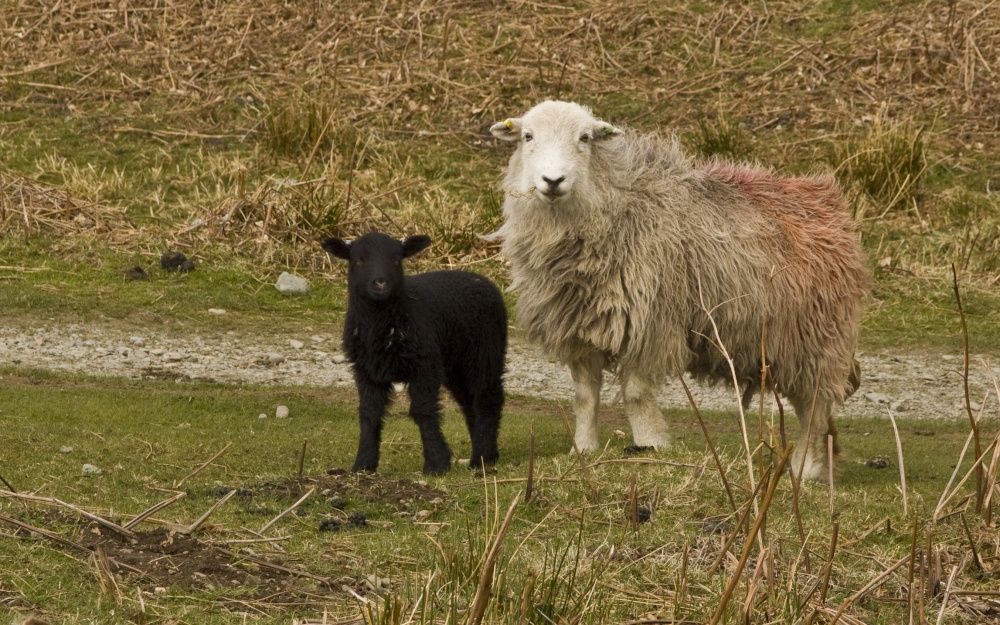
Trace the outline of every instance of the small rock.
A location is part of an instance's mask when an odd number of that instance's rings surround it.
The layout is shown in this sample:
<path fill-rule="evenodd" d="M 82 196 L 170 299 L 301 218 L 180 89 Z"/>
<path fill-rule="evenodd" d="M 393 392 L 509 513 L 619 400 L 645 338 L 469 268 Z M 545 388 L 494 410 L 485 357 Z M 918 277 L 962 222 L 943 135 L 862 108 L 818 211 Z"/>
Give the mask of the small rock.
<path fill-rule="evenodd" d="M 264 413 L 260 413 L 258 418 L 261 419 L 266 419 L 267 417 L 268 416 Z"/>
<path fill-rule="evenodd" d="M 417 511 L 414 515 L 414 522 L 421 522 L 427 520 L 433 513 L 429 510 L 424 509 Z"/>
<path fill-rule="evenodd" d="M 343 354 L 339 353 L 333 355 L 332 360 L 334 363 L 339 364 L 345 362 L 346 358 Z"/>
<path fill-rule="evenodd" d="M 370 590 L 378 593 L 382 593 L 390 588 L 390 581 L 386 578 L 380 578 L 374 575 L 368 575 L 365 580 L 365 584 Z"/>
<path fill-rule="evenodd" d="M 163 356 L 164 360 L 171 362 L 176 362 L 180 361 L 184 358 L 181 353 L 170 351 L 172 352 L 166 352 Z"/>
<path fill-rule="evenodd" d="M 891 411 L 895 413 L 906 412 L 908 405 L 906 400 L 898 400 L 891 403 L 890 406 Z"/>
<path fill-rule="evenodd" d="M 161 262 L 161 268 L 167 271 L 176 271 L 181 270 L 183 266 L 188 260 L 186 256 L 182 253 L 177 251 L 170 251 L 161 255 L 160 264 Z"/>
<path fill-rule="evenodd" d="M 59 451 L 59 453 L 64 454 L 68 454 L 73 452 L 74 448 L 70 446 L 62 446 Z"/>
<path fill-rule="evenodd" d="M 214 308 L 210 308 L 207 312 L 211 314 L 219 315 L 226 314 L 227 311 L 223 309 Z"/>
<path fill-rule="evenodd" d="M 166 587 L 158 586 L 159 587 L 154 587 L 153 592 L 154 595 L 159 596 L 165 595 L 168 591 Z"/>
<path fill-rule="evenodd" d="M 305 344 L 301 341 L 293 339 L 290 339 L 289 342 L 290 346 L 294 349 L 298 350 L 303 348 Z"/>
<path fill-rule="evenodd" d="M 265 356 L 267 362 L 274 365 L 279 364 L 285 361 L 285 356 L 281 354 L 275 353 L 270 353 Z"/>
<path fill-rule="evenodd" d="M 287 418 L 289 415 L 289 410 L 287 406 L 283 405 L 279 405 L 276 409 L 276 415 L 275 413 L 276 418 Z"/>
<path fill-rule="evenodd" d="M 145 340 L 139 336 L 131 336 L 129 339 L 130 343 L 136 346 L 142 346 L 145 344 Z"/>
<path fill-rule="evenodd" d="M 884 455 L 880 455 L 872 458 L 866 461 L 865 465 L 870 468 L 879 469 L 884 469 L 890 466 L 890 462 L 888 457 Z"/>
<path fill-rule="evenodd" d="M 83 465 L 82 470 L 83 475 L 98 475 L 102 474 L 102 470 L 97 467 L 93 465 L 88 463 Z"/>
<path fill-rule="evenodd" d="M 951 361 L 957 358 L 953 355 L 947 354 L 941 356 L 941 359 L 945 361 Z"/>
<path fill-rule="evenodd" d="M 867 393 L 863 396 L 867 401 L 878 404 L 885 404 L 890 403 L 890 399 L 887 395 L 879 393 Z"/>
<path fill-rule="evenodd" d="M 309 283 L 303 278 L 286 272 L 282 272 L 274 285 L 280 293 L 293 295 L 298 294 L 306 294 L 309 290 Z"/>
<path fill-rule="evenodd" d="M 123 277 L 129 280 L 147 280 L 148 276 L 143 268 L 137 265 L 119 272 Z"/>

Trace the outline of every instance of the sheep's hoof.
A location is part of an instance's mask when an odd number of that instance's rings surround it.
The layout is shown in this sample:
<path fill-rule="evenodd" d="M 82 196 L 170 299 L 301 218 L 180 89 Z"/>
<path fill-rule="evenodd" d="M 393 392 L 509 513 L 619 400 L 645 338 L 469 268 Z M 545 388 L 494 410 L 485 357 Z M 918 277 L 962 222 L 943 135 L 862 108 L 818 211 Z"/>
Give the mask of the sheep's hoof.
<path fill-rule="evenodd" d="M 638 455 L 647 453 L 655 451 L 655 447 L 647 445 L 640 445 L 632 444 L 624 447 L 624 454 L 628 456 L 634 455 Z"/>
<path fill-rule="evenodd" d="M 449 464 L 439 465 L 427 465 L 426 463 L 423 469 L 423 473 L 427 475 L 442 475 L 448 473 L 450 469 L 450 462 Z"/>

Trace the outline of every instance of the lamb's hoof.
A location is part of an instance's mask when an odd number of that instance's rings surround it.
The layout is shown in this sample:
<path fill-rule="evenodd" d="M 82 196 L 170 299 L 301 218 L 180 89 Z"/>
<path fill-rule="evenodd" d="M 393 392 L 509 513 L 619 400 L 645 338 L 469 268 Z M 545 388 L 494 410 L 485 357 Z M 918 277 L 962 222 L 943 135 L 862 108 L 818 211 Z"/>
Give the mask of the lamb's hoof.
<path fill-rule="evenodd" d="M 450 464 L 441 466 L 435 465 L 425 465 L 422 472 L 426 475 L 443 475 L 449 472 L 450 468 Z"/>
<path fill-rule="evenodd" d="M 624 454 L 628 456 L 637 455 L 643 454 L 655 451 L 655 447 L 653 446 L 631 444 L 624 447 Z"/>

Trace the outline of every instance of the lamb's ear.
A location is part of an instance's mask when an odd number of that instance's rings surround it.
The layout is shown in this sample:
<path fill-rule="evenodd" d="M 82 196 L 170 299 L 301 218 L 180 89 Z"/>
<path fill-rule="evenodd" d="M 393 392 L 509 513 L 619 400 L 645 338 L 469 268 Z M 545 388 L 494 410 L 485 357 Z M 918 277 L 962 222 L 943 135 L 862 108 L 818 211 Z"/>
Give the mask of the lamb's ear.
<path fill-rule="evenodd" d="M 602 140 L 621 135 L 623 131 L 606 122 L 600 121 L 596 121 L 593 126 L 592 136 L 598 140 Z"/>
<path fill-rule="evenodd" d="M 321 245 L 323 249 L 333 256 L 347 260 L 350 260 L 350 250 L 351 244 L 337 237 L 328 237 L 321 240 Z"/>
<path fill-rule="evenodd" d="M 403 253 L 403 257 L 406 258 L 416 254 L 425 249 L 431 245 L 431 240 L 429 236 L 425 235 L 415 235 L 406 238 L 402 241 Z"/>
<path fill-rule="evenodd" d="M 490 128 L 490 132 L 497 138 L 509 142 L 517 141 L 521 140 L 522 118 L 509 118 L 501 122 L 496 123 Z"/>

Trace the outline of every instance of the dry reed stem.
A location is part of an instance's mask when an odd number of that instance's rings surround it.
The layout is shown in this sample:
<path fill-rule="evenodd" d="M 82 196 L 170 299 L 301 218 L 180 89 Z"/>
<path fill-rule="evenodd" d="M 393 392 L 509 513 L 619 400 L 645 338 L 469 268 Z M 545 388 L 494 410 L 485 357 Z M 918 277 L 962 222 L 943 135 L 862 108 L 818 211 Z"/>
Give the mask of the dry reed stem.
<path fill-rule="evenodd" d="M 963 386 L 965 406 L 974 440 L 974 453 L 977 458 L 981 455 L 981 445 L 978 424 L 978 420 L 973 414 L 969 387 L 970 367 L 969 336 L 965 313 L 961 298 L 957 272 L 954 264 L 952 264 L 953 288 L 958 309 L 963 340 Z M 984 480 L 983 469 L 981 465 L 976 471 L 976 483 L 975 487 L 976 501 L 976 512 L 981 513 L 984 495 Z"/>
<path fill-rule="evenodd" d="M 470 606 L 465 625 L 480 625 L 490 598 L 495 566 L 506 534 L 522 495 L 519 490 L 511 503 L 484 561 L 476 591 Z"/>
<path fill-rule="evenodd" d="M 310 497 L 316 491 L 316 487 L 312 487 L 294 503 L 267 523 L 259 530 L 258 534 L 262 534 L 279 520 L 295 509 Z M 227 497 L 234 493 L 236 491 L 231 491 L 227 496 Z"/>
<path fill-rule="evenodd" d="M 941 605 L 936 622 L 936 625 L 940 625 L 943 621 L 944 615 L 947 608 L 954 579 L 957 573 L 964 564 L 964 557 L 962 563 L 953 567 L 948 579 Z"/>
<path fill-rule="evenodd" d="M 582 453 L 576 445 L 572 430 L 565 410 L 561 403 L 558 405 L 560 418 L 571 441 L 574 454 L 578 461 L 581 472 L 581 475 L 589 490 L 590 500 L 596 502 L 599 498 L 599 492 L 590 472 L 590 469 Z"/>
<path fill-rule="evenodd" d="M 178 488 L 192 478 L 200 473 L 208 467 L 231 447 L 233 443 L 230 440 L 220 451 L 215 454 L 196 469 L 179 481 L 173 484 L 173 488 Z"/>
<path fill-rule="evenodd" d="M 858 591 L 853 594 L 842 603 L 835 614 L 829 625 L 835 625 L 843 615 L 846 609 L 852 605 L 859 599 L 867 595 L 872 590 L 879 585 L 895 571 L 902 566 L 908 563 L 910 559 L 909 554 L 898 561 L 880 574 Z"/>
<path fill-rule="evenodd" d="M 893 428 L 898 460 L 900 480 L 900 491 L 902 495 L 903 511 L 903 516 L 908 516 L 908 509 L 904 459 L 901 441 L 897 425 L 891 409 L 887 406 L 887 412 Z"/>
<path fill-rule="evenodd" d="M 184 492 L 181 492 L 168 499 L 160 502 L 142 512 L 127 523 L 122 526 L 126 529 L 130 529 L 162 509 L 172 504 L 188 494 Z"/>
<path fill-rule="evenodd" d="M 127 538 L 135 538 L 135 534 L 127 528 L 121 526 L 109 520 L 81 509 L 71 504 L 62 501 L 56 498 L 51 498 L 0 490 L 0 497 L 7 497 L 21 500 L 60 506 L 68 509 L 90 520 Z"/>
<path fill-rule="evenodd" d="M 211 515 L 221 506 L 225 503 L 237 493 L 237 489 L 232 489 L 227 493 L 218 501 L 209 508 L 205 513 L 189 526 L 186 529 L 184 533 L 191 534 L 198 530 Z"/>
<path fill-rule="evenodd" d="M 730 578 L 724 591 L 718 607 L 710 622 L 710 625 L 718 624 L 735 588 L 738 583 L 745 565 L 749 557 L 755 538 L 759 538 L 758 533 L 764 521 L 774 493 L 782 475 L 783 470 L 792 450 L 792 446 L 787 446 L 776 468 L 772 473 L 770 482 L 758 512 L 753 526 L 750 531 L 741 556 L 733 573 Z"/>
<path fill-rule="evenodd" d="M 733 513 L 737 513 L 738 509 L 733 493 L 717 451 L 705 424 L 697 404 L 693 397 L 680 369 L 673 353 L 671 353 L 671 360 L 675 373 L 679 380 L 691 407 L 697 419 L 702 432 L 714 460 L 725 490 Z"/>

